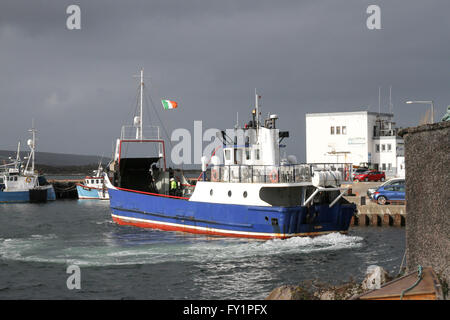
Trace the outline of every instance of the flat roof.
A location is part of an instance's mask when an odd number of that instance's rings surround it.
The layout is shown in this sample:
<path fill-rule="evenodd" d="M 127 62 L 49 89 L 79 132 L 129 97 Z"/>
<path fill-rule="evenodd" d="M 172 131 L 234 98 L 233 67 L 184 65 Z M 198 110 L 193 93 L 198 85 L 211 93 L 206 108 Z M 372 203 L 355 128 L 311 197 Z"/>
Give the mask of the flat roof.
<path fill-rule="evenodd" d="M 353 111 L 351 112 L 337 112 L 313 113 L 306 113 L 306 117 L 328 116 L 345 115 L 359 115 L 363 114 L 372 115 L 377 115 L 389 117 L 393 117 L 394 115 L 391 113 L 382 113 L 367 111 Z"/>

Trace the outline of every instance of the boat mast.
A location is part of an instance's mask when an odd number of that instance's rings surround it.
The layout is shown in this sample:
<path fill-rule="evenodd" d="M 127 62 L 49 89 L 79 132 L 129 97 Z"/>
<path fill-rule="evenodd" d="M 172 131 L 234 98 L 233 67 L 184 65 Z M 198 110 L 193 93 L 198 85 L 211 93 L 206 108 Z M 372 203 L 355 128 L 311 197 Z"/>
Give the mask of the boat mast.
<path fill-rule="evenodd" d="M 19 140 L 18 144 L 16 156 L 16 159 L 15 168 L 20 170 L 20 159 L 21 161 L 20 156 L 20 142 Z"/>
<path fill-rule="evenodd" d="M 255 100 L 256 118 L 256 138 L 258 142 L 259 140 L 259 133 L 260 121 L 259 117 L 260 113 L 259 108 L 259 98 L 255 87 Z"/>
<path fill-rule="evenodd" d="M 32 174 L 34 174 L 35 164 L 34 154 L 35 152 L 35 135 L 36 131 L 34 127 L 34 119 L 32 119 L 32 128 L 28 130 L 28 131 L 32 133 L 32 139 L 28 139 L 27 143 L 30 148 L 30 154 L 26 164 L 25 171 L 28 171 L 28 167 L 30 162 L 30 160 L 32 160 L 31 163 L 32 168 L 31 170 Z"/>
<path fill-rule="evenodd" d="M 143 69 L 141 69 L 140 80 L 140 116 L 139 114 L 140 120 L 140 135 L 139 139 L 142 140 L 143 134 L 143 121 L 142 117 L 143 111 L 143 89 L 144 85 L 143 74 Z"/>
<path fill-rule="evenodd" d="M 140 87 L 139 85 L 140 93 L 140 98 L 139 115 L 134 117 L 134 125 L 136 128 L 136 140 L 142 140 L 143 138 L 143 92 L 144 82 L 143 69 L 141 69 L 140 76 Z M 138 77 L 137 75 L 133 77 Z"/>

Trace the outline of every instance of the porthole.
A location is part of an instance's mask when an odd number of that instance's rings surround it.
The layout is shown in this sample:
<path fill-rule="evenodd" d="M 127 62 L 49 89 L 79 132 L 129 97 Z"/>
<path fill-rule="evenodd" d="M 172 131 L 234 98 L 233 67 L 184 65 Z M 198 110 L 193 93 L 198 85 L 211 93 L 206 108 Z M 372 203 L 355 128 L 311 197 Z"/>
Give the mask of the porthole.
<path fill-rule="evenodd" d="M 246 198 L 248 194 L 247 191 L 244 191 L 243 193 L 243 197 Z"/>
<path fill-rule="evenodd" d="M 212 197 L 213 193 L 213 189 L 210 190 L 210 194 Z"/>
<path fill-rule="evenodd" d="M 266 216 L 265 215 L 265 220 L 268 221 L 270 219 Z"/>
<path fill-rule="evenodd" d="M 231 197 L 232 193 L 231 191 L 228 191 L 228 196 Z"/>

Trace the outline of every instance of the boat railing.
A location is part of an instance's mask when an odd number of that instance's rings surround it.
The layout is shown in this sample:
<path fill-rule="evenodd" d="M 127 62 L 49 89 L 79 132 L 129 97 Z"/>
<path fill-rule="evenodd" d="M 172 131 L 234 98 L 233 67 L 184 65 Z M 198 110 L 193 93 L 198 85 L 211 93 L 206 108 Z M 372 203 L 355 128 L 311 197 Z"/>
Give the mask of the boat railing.
<path fill-rule="evenodd" d="M 280 166 L 272 165 L 217 165 L 211 167 L 211 181 L 224 182 L 258 183 L 282 183 L 305 182 L 311 181 L 311 175 L 310 166 L 305 164 L 300 164 L 298 165 L 278 165 Z"/>
<path fill-rule="evenodd" d="M 157 126 L 143 126 L 142 129 L 142 140 L 145 140 L 160 139 L 160 134 L 159 127 Z M 121 131 L 121 140 L 137 140 L 141 139 L 141 138 L 137 136 L 136 130 L 136 126 L 130 125 L 123 125 Z"/>
<path fill-rule="evenodd" d="M 351 177 L 351 164 L 287 164 L 285 165 L 216 165 L 211 167 L 210 176 L 210 181 L 221 182 L 250 183 L 287 183 L 310 182 L 315 171 L 324 171 L 322 170 L 338 171 L 342 173 L 342 181 L 350 181 Z"/>

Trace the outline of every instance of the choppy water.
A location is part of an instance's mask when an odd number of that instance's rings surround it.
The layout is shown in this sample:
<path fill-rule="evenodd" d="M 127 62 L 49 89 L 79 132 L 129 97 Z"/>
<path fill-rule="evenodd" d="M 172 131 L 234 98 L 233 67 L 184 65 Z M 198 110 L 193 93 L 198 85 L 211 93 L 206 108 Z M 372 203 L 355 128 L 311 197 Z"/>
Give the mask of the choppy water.
<path fill-rule="evenodd" d="M 283 284 L 296 284 L 304 280 L 318 279 L 335 284 L 345 282 L 351 277 L 361 281 L 368 266 L 374 264 L 381 265 L 391 273 L 397 273 L 404 253 L 405 243 L 405 228 L 357 227 L 351 229 L 348 235 L 333 234 L 312 238 L 294 238 L 286 240 L 250 240 L 210 237 L 116 225 L 111 220 L 109 213 L 109 202 L 93 200 L 60 200 L 45 204 L 0 204 L 0 299 L 235 299 L 264 299 L 272 289 Z M 68 290 L 66 283 L 69 276 L 66 272 L 67 266 L 77 264 L 81 270 L 81 290 Z"/>

